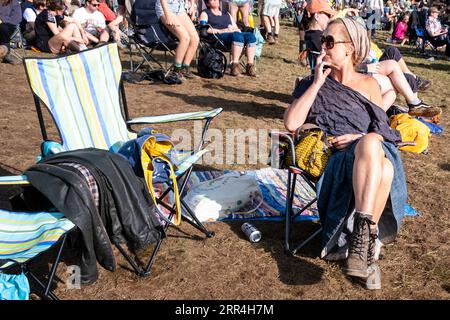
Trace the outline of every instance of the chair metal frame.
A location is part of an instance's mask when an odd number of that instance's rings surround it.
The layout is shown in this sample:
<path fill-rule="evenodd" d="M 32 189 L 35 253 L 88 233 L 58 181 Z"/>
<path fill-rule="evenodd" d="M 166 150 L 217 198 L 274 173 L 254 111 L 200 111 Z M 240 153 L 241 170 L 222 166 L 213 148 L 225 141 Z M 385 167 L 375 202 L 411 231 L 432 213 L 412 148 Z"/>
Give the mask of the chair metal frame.
<path fill-rule="evenodd" d="M 142 277 L 148 276 L 156 255 L 164 238 L 162 236 L 157 242 L 153 251 L 148 259 L 143 265 L 137 261 L 118 243 L 113 243 L 133 268 L 136 274 Z M 129 131 L 136 132 L 132 129 L 132 125 L 155 123 L 162 123 L 157 121 L 149 122 L 144 120 L 140 121 L 134 121 L 129 117 L 128 106 L 123 83 L 123 75 L 119 84 L 119 99 L 122 115 Z M 203 233 L 209 238 L 214 236 L 214 232 L 207 230 L 205 226 L 198 220 L 193 212 L 187 205 L 181 197 L 182 206 L 190 217 L 195 221 L 193 222 L 185 218 L 185 220 Z M 49 140 L 42 111 L 40 98 L 32 91 L 42 137 L 44 142 Z M 201 141 L 193 153 L 202 150 L 207 131 L 213 118 L 223 110 L 219 109 L 218 113 L 211 117 L 203 119 L 205 122 L 203 126 Z M 166 191 L 157 199 L 158 203 L 162 205 L 170 211 L 169 220 L 171 219 L 175 212 L 173 207 L 169 206 L 162 199 L 170 192 L 174 190 L 168 182 Z M 181 196 L 194 167 L 192 165 L 189 169 L 177 177 L 177 181 L 181 181 L 182 185 L 179 189 Z M 31 86 L 30 78 L 25 66 L 25 60 L 34 58 L 26 58 L 23 60 L 28 82 Z M 179 121 L 198 120 L 194 118 L 190 119 L 173 120 L 172 122 Z M 168 230 L 169 224 L 164 225 L 164 231 Z M 38 58 L 41 59 L 58 59 L 52 56 L 51 58 Z M 61 133 L 59 128 L 57 130 L 61 138 Z M 167 123 L 171 121 L 163 121 L 163 123 Z M 96 48 L 88 49 L 89 50 L 96 50 Z M 108 44 L 102 45 L 107 46 Z"/>
<path fill-rule="evenodd" d="M 296 166 L 289 166 L 287 169 L 288 173 L 288 177 L 286 197 L 285 216 L 284 250 L 286 254 L 295 255 L 302 248 L 322 232 L 322 226 L 318 228 L 304 240 L 303 240 L 298 243 L 292 243 L 292 225 L 297 217 L 301 215 L 306 210 L 310 208 L 313 204 L 317 202 L 317 196 L 312 199 L 295 214 L 293 212 L 293 201 L 295 194 L 295 188 L 298 176 L 302 177 L 316 194 L 317 190 L 315 186 L 314 179 L 305 172 Z M 287 132 L 271 132 L 270 134 L 273 142 L 273 138 L 288 144 L 288 151 L 291 155 L 293 163 L 296 163 L 295 147 L 293 135 Z"/>
<path fill-rule="evenodd" d="M 20 27 L 20 25 L 17 25 L 11 37 L 10 42 L 10 52 L 13 56 L 19 60 L 22 60 L 26 55 L 25 47 L 25 43 Z M 21 49 L 22 53 L 21 55 L 16 49 Z"/>

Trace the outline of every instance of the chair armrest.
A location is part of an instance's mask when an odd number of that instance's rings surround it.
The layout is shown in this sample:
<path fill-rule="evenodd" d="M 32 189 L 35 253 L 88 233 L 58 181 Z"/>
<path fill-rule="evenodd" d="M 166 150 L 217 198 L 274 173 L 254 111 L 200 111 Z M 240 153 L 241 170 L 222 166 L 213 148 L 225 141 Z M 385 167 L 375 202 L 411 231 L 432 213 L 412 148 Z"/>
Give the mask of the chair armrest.
<path fill-rule="evenodd" d="M 278 138 L 279 141 L 284 141 L 289 144 L 288 152 L 292 153 L 291 154 L 293 163 L 296 163 L 295 147 L 294 138 L 294 133 L 285 131 L 272 131 L 268 134 L 271 138 L 273 137 Z"/>
<path fill-rule="evenodd" d="M 21 175 L 19 176 L 1 176 L 0 179 L 0 185 L 29 185 L 30 183 L 25 175 Z"/>
<path fill-rule="evenodd" d="M 210 111 L 204 111 L 185 113 L 171 114 L 155 116 L 141 117 L 137 118 L 127 121 L 127 124 L 146 124 L 167 123 L 181 121 L 201 120 L 210 119 L 214 118 L 224 110 L 221 108 L 217 108 Z"/>

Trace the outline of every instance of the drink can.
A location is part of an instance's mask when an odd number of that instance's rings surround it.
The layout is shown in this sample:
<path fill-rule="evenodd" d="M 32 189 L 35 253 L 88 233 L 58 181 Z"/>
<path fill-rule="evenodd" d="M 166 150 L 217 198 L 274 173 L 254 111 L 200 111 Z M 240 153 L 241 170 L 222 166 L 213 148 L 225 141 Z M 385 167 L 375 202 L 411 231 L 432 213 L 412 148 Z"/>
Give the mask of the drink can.
<path fill-rule="evenodd" d="M 242 231 L 246 234 L 250 241 L 251 242 L 255 243 L 260 241 L 262 236 L 261 232 L 252 225 L 250 223 L 246 222 L 241 227 Z"/>

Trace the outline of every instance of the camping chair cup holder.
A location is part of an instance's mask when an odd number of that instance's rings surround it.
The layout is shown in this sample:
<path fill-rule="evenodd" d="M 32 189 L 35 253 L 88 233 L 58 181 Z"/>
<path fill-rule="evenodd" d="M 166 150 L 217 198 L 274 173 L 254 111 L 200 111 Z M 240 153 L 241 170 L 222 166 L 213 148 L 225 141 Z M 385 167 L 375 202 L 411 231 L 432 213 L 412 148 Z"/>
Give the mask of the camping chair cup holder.
<path fill-rule="evenodd" d="M 122 68 L 116 43 L 110 43 L 67 56 L 51 58 L 24 58 L 24 64 L 26 73 L 33 95 L 43 141 L 49 141 L 41 105 L 41 101 L 52 116 L 62 142 L 63 151 L 93 148 L 113 151 L 116 145 L 137 137 L 131 126 L 144 124 L 148 125 L 184 121 L 203 121 L 202 139 L 192 152 L 181 160 L 175 173 L 176 179 L 179 184 L 180 195 L 182 195 L 194 165 L 207 151 L 203 147 L 207 131 L 212 120 L 222 112 L 222 108 L 204 111 L 144 117 L 130 119 L 122 78 Z M 143 263 L 134 258 L 119 244 L 114 244 L 139 276 L 148 276 L 155 257 L 159 250 L 164 237 L 160 237 L 147 261 Z M 181 203 L 185 213 L 185 220 L 210 238 L 215 234 L 205 228 L 181 197 Z M 0 184 L 29 184 L 26 176 L 0 177 Z M 174 191 L 168 182 L 166 191 L 156 201 L 170 211 L 170 219 L 174 213 L 174 208 L 162 200 L 168 193 Z M 48 285 L 44 293 L 50 292 Z M 165 231 L 170 226 L 166 222 Z"/>

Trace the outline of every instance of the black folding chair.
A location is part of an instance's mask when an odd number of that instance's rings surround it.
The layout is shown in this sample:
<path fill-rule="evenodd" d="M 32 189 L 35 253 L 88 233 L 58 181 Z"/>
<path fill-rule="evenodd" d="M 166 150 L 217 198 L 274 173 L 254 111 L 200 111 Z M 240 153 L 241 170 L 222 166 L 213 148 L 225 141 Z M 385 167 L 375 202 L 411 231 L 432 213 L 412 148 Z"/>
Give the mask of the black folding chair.
<path fill-rule="evenodd" d="M 174 51 L 179 43 L 170 32 L 159 20 L 156 14 L 155 6 L 156 0 L 137 0 L 133 3 L 130 19 L 133 30 L 133 34 L 129 36 L 130 69 L 132 73 L 136 72 L 145 64 L 152 70 L 161 69 L 167 72 L 172 64 L 168 65 L 168 56 L 175 56 Z M 139 54 L 141 61 L 135 66 L 133 60 L 133 46 Z M 156 51 L 164 52 L 164 66 L 155 56 Z M 152 63 L 156 64 L 156 68 Z"/>

